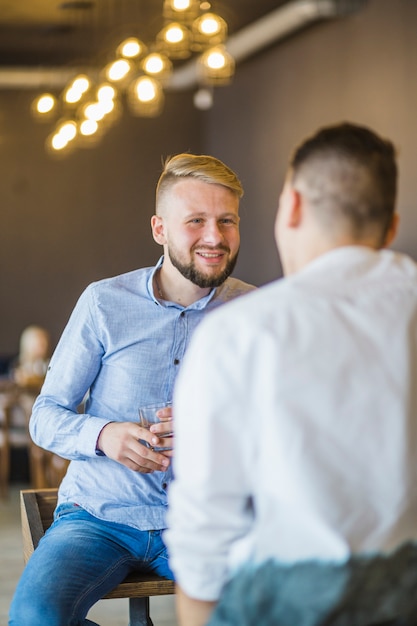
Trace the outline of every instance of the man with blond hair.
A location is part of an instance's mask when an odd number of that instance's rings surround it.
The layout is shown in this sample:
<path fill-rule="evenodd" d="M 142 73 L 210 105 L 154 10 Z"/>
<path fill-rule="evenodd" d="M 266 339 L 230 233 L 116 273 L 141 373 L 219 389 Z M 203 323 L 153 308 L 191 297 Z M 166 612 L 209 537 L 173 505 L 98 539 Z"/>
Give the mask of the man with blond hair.
<path fill-rule="evenodd" d="M 239 204 L 242 188 L 236 174 L 217 158 L 203 155 L 180 154 L 167 161 L 157 186 L 156 213 L 151 219 L 153 238 L 165 251 L 155 267 L 141 269 L 94 283 L 88 287 L 79 300 L 51 360 L 45 383 L 34 407 L 29 429 L 36 444 L 72 461 L 59 490 L 55 520 L 29 561 L 18 585 L 11 608 L 9 624 L 15 626 L 75 626 L 92 623 L 85 618 L 90 607 L 119 583 L 133 570 L 156 573 L 167 578 L 173 578 L 161 533 L 166 525 L 167 493 L 171 479 L 171 451 L 157 451 L 155 447 L 172 448 L 171 407 L 160 411 L 161 422 L 147 430 L 138 424 L 138 407 L 170 401 L 176 376 L 191 336 L 206 313 L 254 287 L 231 277 L 239 249 Z M 85 398 L 85 406 L 80 414 L 77 409 Z"/>

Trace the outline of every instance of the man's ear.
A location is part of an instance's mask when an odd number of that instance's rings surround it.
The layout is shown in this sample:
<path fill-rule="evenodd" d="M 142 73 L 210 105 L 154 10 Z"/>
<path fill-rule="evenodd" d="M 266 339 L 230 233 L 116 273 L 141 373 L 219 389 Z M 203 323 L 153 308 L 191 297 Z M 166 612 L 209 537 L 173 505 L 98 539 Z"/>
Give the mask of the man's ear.
<path fill-rule="evenodd" d="M 164 221 L 162 217 L 157 215 L 153 215 L 151 219 L 151 224 L 152 234 L 154 239 L 157 244 L 164 245 L 166 242 Z"/>
<path fill-rule="evenodd" d="M 383 247 L 387 247 L 392 243 L 396 236 L 398 231 L 399 224 L 400 218 L 399 213 L 395 212 L 392 217 L 392 220 L 389 228 L 387 232 L 383 246 Z"/>
<path fill-rule="evenodd" d="M 300 225 L 302 218 L 303 213 L 302 208 L 302 199 L 299 191 L 298 191 L 292 187 L 288 189 L 288 200 L 287 223 L 288 227 L 292 228 L 296 228 Z"/>

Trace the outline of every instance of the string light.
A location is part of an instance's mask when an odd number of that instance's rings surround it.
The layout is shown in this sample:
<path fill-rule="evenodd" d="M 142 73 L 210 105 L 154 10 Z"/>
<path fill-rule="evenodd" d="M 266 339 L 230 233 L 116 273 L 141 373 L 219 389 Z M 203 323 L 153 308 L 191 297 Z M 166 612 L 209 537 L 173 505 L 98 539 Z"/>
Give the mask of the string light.
<path fill-rule="evenodd" d="M 38 120 L 47 122 L 55 115 L 55 111 L 57 107 L 57 100 L 55 96 L 49 93 L 44 93 L 39 96 L 32 102 L 31 111 L 33 116 Z"/>
<path fill-rule="evenodd" d="M 74 104 L 79 102 L 90 87 L 91 83 L 90 79 L 85 75 L 79 75 L 74 78 L 64 91 L 63 96 L 64 101 L 69 104 Z"/>
<path fill-rule="evenodd" d="M 213 86 L 227 84 L 233 77 L 235 65 L 233 59 L 224 46 L 227 38 L 227 25 L 224 19 L 212 11 L 210 2 L 199 0 L 163 0 L 163 12 L 164 26 L 157 34 L 153 43 L 146 44 L 134 35 L 125 38 L 116 46 L 113 56 L 96 76 L 102 81 L 97 84 L 86 74 L 78 74 L 66 85 L 59 98 L 49 93 L 40 94 L 33 102 L 31 108 L 35 119 L 50 120 L 60 108 L 61 114 L 67 118 L 71 111 L 75 120 L 66 119 L 57 123 L 57 127 L 46 140 L 47 151 L 66 154 L 74 145 L 91 145 L 101 137 L 105 129 L 121 114 L 123 97 L 133 115 L 153 117 L 161 114 L 165 100 L 164 87 L 173 70 L 173 63 L 199 53 L 197 67 L 200 85 L 194 97 L 195 106 L 204 111 L 213 105 Z"/>
<path fill-rule="evenodd" d="M 155 79 L 149 76 L 141 76 L 135 81 L 131 85 L 128 92 L 128 97 L 131 111 L 134 114 L 147 117 L 154 117 L 160 114 L 164 101 L 164 96 L 162 88 L 159 82 Z"/>
<path fill-rule="evenodd" d="M 143 60 L 142 64 L 142 68 L 144 72 L 153 76 L 157 76 L 159 79 L 163 79 L 168 78 L 172 71 L 172 64 L 169 58 L 165 55 L 158 53 L 151 53 Z"/>
<path fill-rule="evenodd" d="M 128 74 L 132 68 L 132 64 L 126 59 L 117 59 L 109 64 L 105 69 L 105 75 L 108 80 L 116 82 L 123 80 Z"/>
<path fill-rule="evenodd" d="M 87 119 L 80 123 L 80 133 L 84 136 L 90 136 L 96 133 L 98 129 L 98 122 L 92 119 Z"/>
<path fill-rule="evenodd" d="M 187 24 L 191 23 L 199 14 L 200 10 L 200 4 L 199 0 L 165 0 L 163 7 L 163 16 L 167 21 L 179 19 L 183 22 Z"/>
<path fill-rule="evenodd" d="M 192 30 L 194 45 L 195 49 L 199 50 L 222 43 L 227 39 L 227 24 L 221 17 L 213 13 L 205 13 L 194 21 L 192 25 Z"/>
<path fill-rule="evenodd" d="M 184 59 L 192 55 L 191 42 L 191 33 L 188 28 L 178 22 L 171 22 L 157 34 L 157 43 L 160 49 L 172 59 Z"/>
<path fill-rule="evenodd" d="M 226 50 L 224 46 L 219 46 L 210 49 L 202 54 L 199 60 L 199 71 L 202 82 L 209 84 L 228 84 L 233 77 L 235 65 L 234 60 L 230 54 Z"/>
<path fill-rule="evenodd" d="M 123 57 L 131 59 L 136 58 L 146 53 L 147 48 L 140 40 L 134 37 L 130 37 L 123 41 L 118 47 L 116 51 L 117 54 Z"/>

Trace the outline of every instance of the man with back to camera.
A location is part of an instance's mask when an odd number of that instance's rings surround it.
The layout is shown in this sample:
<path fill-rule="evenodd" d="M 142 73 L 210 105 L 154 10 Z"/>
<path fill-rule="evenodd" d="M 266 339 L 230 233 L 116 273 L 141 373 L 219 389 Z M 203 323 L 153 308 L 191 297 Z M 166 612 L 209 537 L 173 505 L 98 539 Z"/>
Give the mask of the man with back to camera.
<path fill-rule="evenodd" d="M 385 250 L 396 234 L 398 219 L 395 209 L 397 170 L 393 145 L 366 127 L 346 123 L 322 129 L 296 148 L 280 198 L 275 233 L 285 277 L 216 312 L 198 328 L 188 351 L 174 393 L 176 450 L 166 540 L 178 588 L 177 606 L 181 626 L 226 626 L 335 625 L 416 624 L 417 530 L 417 386 L 417 265 L 409 256 Z M 396 615 L 414 618 L 409 621 L 396 621 Z"/>
<path fill-rule="evenodd" d="M 171 400 L 176 375 L 191 336 L 205 314 L 228 300 L 250 291 L 253 287 L 229 276 L 234 268 L 239 248 L 239 201 L 243 191 L 236 174 L 218 159 L 203 155 L 179 154 L 166 162 L 156 190 L 156 213 L 151 220 L 152 233 L 156 242 L 163 246 L 164 254 L 154 268 L 146 268 L 94 283 L 85 290 L 77 304 L 51 360 L 45 383 L 34 407 L 30 423 L 31 434 L 36 444 L 72 461 L 60 487 L 55 521 L 30 559 L 18 584 L 11 607 L 9 624 L 15 626 L 74 626 L 93 623 L 85 618 L 91 606 L 112 589 L 132 570 L 149 571 L 172 579 L 167 553 L 161 534 L 165 526 L 168 487 L 171 480 L 170 452 L 157 452 L 152 448 L 171 446 L 171 408 L 164 409 L 159 415 L 164 421 L 146 430 L 138 425 L 138 407 Z M 88 393 L 84 413 L 77 413 L 77 408 Z"/>

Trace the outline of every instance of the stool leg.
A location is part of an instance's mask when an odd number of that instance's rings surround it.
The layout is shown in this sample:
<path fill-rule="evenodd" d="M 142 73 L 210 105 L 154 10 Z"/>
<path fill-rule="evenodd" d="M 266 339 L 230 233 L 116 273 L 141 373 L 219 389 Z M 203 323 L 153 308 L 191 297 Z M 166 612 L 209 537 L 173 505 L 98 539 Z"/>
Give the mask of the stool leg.
<path fill-rule="evenodd" d="M 129 598 L 129 626 L 153 626 L 153 623 L 150 617 L 149 610 L 149 597 L 145 597 L 141 598 Z"/>

